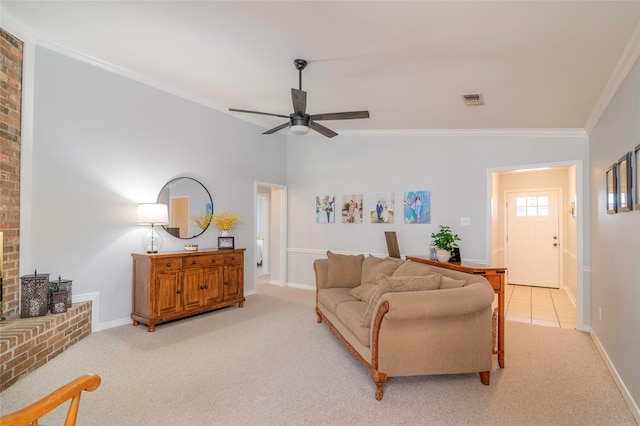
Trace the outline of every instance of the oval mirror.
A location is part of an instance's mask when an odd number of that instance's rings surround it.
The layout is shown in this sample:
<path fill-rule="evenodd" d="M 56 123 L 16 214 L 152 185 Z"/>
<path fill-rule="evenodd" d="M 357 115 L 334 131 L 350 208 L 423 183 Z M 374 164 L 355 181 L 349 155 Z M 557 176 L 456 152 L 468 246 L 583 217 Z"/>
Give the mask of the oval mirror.
<path fill-rule="evenodd" d="M 169 214 L 169 224 L 162 226 L 169 234 L 182 239 L 190 239 L 201 235 L 209 226 L 213 212 L 213 203 L 209 192 L 200 182 L 192 178 L 184 177 L 179 177 L 172 180 L 165 185 L 160 192 L 157 199 L 157 203 L 162 203 L 167 205 Z"/>

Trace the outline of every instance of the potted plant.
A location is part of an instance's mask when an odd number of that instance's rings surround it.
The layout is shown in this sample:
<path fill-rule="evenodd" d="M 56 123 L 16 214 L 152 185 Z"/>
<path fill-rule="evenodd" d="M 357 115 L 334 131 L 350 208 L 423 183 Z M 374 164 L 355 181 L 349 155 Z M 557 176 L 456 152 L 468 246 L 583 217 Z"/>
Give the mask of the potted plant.
<path fill-rule="evenodd" d="M 220 236 L 231 236 L 231 229 L 242 219 L 241 215 L 225 211 L 220 214 L 213 214 L 211 220 L 214 225 L 220 230 Z"/>
<path fill-rule="evenodd" d="M 444 262 L 450 261 L 449 260 L 454 247 L 458 247 L 456 241 L 460 241 L 458 234 L 453 234 L 449 226 L 439 225 L 440 230 L 436 233 L 431 234 L 432 241 L 432 245 L 437 248 L 437 257 L 439 261 Z"/>

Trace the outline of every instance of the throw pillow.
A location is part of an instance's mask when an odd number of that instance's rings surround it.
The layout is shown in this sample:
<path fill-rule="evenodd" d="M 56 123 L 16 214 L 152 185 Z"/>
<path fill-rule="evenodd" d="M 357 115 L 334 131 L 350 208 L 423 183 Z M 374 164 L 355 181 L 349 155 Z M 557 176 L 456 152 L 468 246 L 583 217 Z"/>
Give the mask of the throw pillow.
<path fill-rule="evenodd" d="M 377 290 L 377 285 L 368 283 L 364 283 L 359 286 L 352 289 L 349 294 L 353 296 L 359 300 L 369 303 L 371 299 Z"/>
<path fill-rule="evenodd" d="M 435 290 L 440 286 L 442 275 L 434 273 L 428 276 L 412 276 L 390 277 L 380 274 L 377 278 L 377 290 L 371 299 L 363 317 L 362 325 L 369 328 L 371 322 L 374 310 L 379 300 L 385 293 L 394 292 L 420 291 L 427 290 Z"/>
<path fill-rule="evenodd" d="M 466 282 L 465 280 L 457 280 L 446 276 L 442 276 L 441 284 L 440 285 L 439 289 L 447 289 L 463 287 Z"/>
<path fill-rule="evenodd" d="M 365 269 L 365 263 L 367 259 L 363 262 L 363 267 L 362 274 L 361 283 L 365 283 L 376 284 L 377 275 L 381 274 L 391 276 L 404 261 L 397 259 L 388 258 L 386 259 L 380 259 L 381 261 L 376 263 L 376 264 Z"/>
<path fill-rule="evenodd" d="M 428 265 L 417 262 L 407 260 L 399 267 L 395 270 L 392 276 L 425 276 L 430 275 L 436 273 L 433 268 Z"/>
<path fill-rule="evenodd" d="M 370 282 L 365 279 L 369 276 L 373 273 L 374 268 L 381 263 L 384 262 L 384 259 L 369 254 L 363 261 L 362 264 L 361 283 Z M 373 281 L 375 283 L 375 275 Z"/>
<path fill-rule="evenodd" d="M 335 254 L 330 251 L 327 251 L 328 263 L 328 271 L 327 284 L 326 288 L 347 287 L 355 287 L 360 284 L 362 265 L 364 259 L 364 255 L 345 255 Z"/>

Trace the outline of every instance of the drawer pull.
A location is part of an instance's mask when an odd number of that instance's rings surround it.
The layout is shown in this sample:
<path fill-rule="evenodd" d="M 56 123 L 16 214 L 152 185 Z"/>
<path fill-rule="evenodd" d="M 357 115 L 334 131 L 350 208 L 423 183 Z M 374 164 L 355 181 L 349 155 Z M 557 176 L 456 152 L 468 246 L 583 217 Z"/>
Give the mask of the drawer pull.
<path fill-rule="evenodd" d="M 216 261 L 216 259 L 214 258 L 212 258 L 212 262 L 215 263 Z"/>
<path fill-rule="evenodd" d="M 197 263 L 197 261 L 196 260 L 192 260 L 192 265 L 198 264 Z"/>
<path fill-rule="evenodd" d="M 209 288 L 208 285 L 206 285 L 202 288 L 207 289 Z"/>
<path fill-rule="evenodd" d="M 166 267 L 171 267 L 171 263 L 170 262 L 166 264 Z"/>
<path fill-rule="evenodd" d="M 226 281 L 225 280 L 224 285 L 228 285 L 230 283 Z"/>
<path fill-rule="evenodd" d="M 181 290 L 177 290 L 176 293 L 177 294 L 181 294 Z"/>

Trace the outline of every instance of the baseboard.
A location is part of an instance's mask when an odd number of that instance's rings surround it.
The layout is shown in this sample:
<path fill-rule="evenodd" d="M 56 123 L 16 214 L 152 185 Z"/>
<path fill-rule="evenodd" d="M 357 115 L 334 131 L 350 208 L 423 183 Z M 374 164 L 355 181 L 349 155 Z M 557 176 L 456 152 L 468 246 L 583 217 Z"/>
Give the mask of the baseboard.
<path fill-rule="evenodd" d="M 595 332 L 592 330 L 590 334 L 594 343 L 605 363 L 617 386 L 624 398 L 637 423 L 640 424 L 640 410 L 637 404 L 632 397 L 612 362 L 598 338 Z"/>
<path fill-rule="evenodd" d="M 315 285 L 300 284 L 296 283 L 292 283 L 288 282 L 286 285 L 288 287 L 297 288 L 306 290 L 315 291 Z"/>

